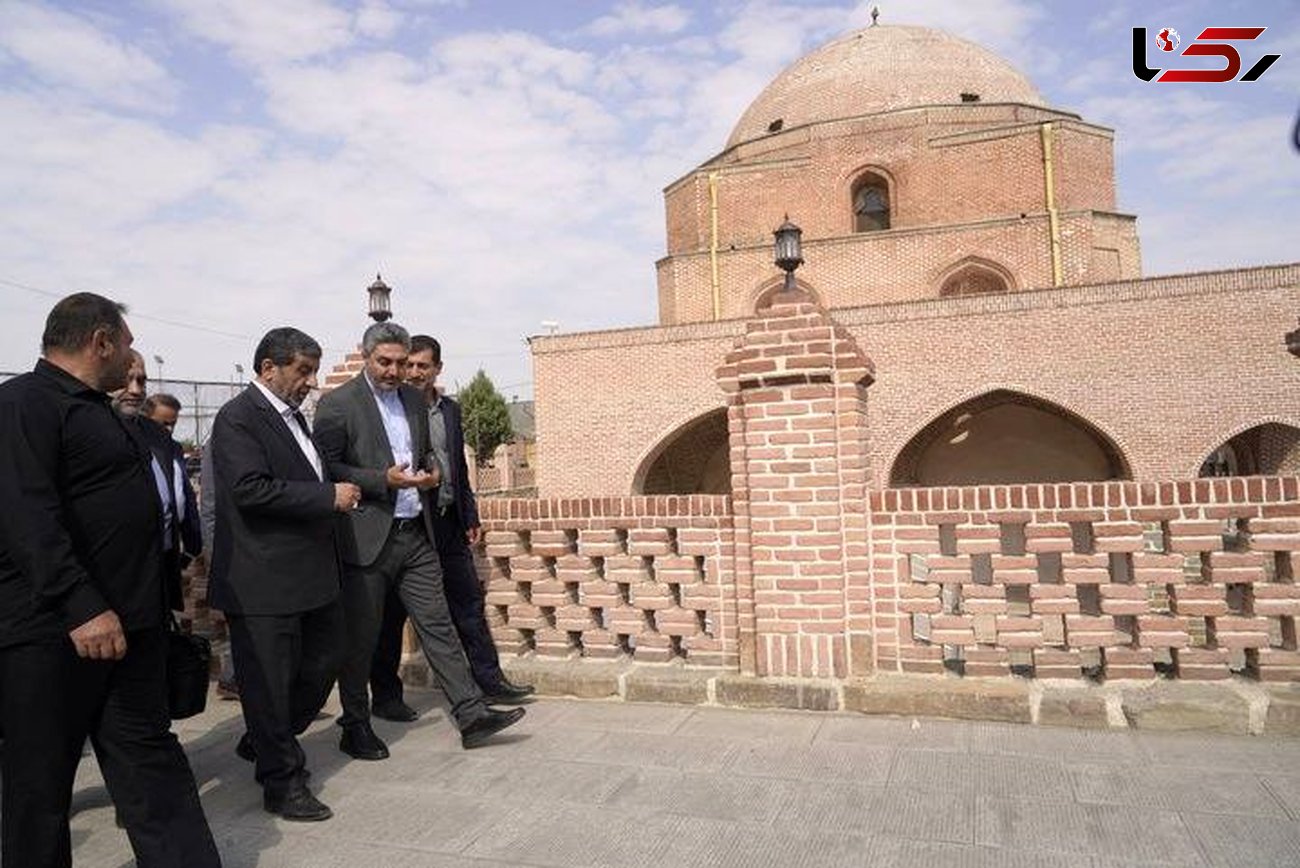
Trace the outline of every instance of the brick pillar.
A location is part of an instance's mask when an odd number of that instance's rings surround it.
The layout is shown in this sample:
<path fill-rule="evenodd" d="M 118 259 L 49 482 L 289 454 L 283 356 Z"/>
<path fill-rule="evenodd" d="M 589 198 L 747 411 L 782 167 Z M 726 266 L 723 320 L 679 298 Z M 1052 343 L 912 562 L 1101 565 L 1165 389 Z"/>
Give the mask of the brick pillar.
<path fill-rule="evenodd" d="M 851 336 L 823 310 L 807 301 L 774 305 L 752 320 L 715 375 L 727 395 L 736 532 L 736 581 L 741 671 L 760 676 L 842 677 L 870 672 L 870 641 L 851 640 L 851 632 L 870 631 L 870 600 L 854 600 L 853 589 L 865 588 L 869 567 L 867 491 L 869 482 L 865 393 L 873 377 L 873 365 Z"/>

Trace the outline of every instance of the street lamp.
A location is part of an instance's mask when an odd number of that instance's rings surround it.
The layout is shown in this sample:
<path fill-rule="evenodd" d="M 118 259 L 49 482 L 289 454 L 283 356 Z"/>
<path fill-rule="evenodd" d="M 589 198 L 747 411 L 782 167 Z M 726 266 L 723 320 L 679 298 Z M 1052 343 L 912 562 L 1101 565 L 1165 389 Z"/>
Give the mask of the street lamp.
<path fill-rule="evenodd" d="M 244 369 L 241 363 L 235 363 L 234 367 L 237 377 L 237 384 L 242 386 L 244 374 Z"/>
<path fill-rule="evenodd" d="M 164 365 L 164 358 L 156 354 L 152 357 L 158 368 L 158 376 L 159 386 L 161 389 L 164 379 L 163 373 Z"/>
<path fill-rule="evenodd" d="M 1288 351 L 1293 355 L 1300 358 L 1300 327 L 1285 334 L 1285 341 Z"/>
<path fill-rule="evenodd" d="M 391 288 L 383 282 L 382 277 L 377 273 L 376 280 L 368 287 L 369 301 L 369 316 L 378 323 L 384 322 L 390 319 L 392 315 L 390 302 Z"/>
<path fill-rule="evenodd" d="M 785 272 L 783 293 L 790 294 L 795 291 L 794 271 L 804 262 L 801 252 L 801 240 L 802 230 L 790 221 L 787 213 L 782 225 L 774 231 L 775 264 Z"/>

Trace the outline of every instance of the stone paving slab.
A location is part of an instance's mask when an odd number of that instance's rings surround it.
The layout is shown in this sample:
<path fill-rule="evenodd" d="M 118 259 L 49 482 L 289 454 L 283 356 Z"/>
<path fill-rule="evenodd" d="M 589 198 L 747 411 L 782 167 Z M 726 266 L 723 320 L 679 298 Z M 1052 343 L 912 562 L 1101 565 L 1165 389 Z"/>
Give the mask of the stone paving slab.
<path fill-rule="evenodd" d="M 481 750 L 464 751 L 433 690 L 411 690 L 408 697 L 423 715 L 412 725 L 375 721 L 394 756 L 381 763 L 354 762 L 337 751 L 338 729 L 328 716 L 315 722 L 303 739 L 316 790 L 336 815 L 322 824 L 291 824 L 265 814 L 249 767 L 232 752 L 243 727 L 238 703 L 213 701 L 206 713 L 179 726 L 226 868 L 500 868 L 504 866 L 829 866 L 976 868 L 1300 865 L 1300 742 L 1267 737 L 1062 729 L 1003 724 L 776 710 L 756 711 L 546 698 L 531 705 L 524 721 Z M 91 756 L 79 771 L 73 805 L 74 865 L 80 868 L 126 868 L 134 862 Z"/>
<path fill-rule="evenodd" d="M 1186 768 L 1145 769 L 1139 774 L 1121 767 L 1073 767 L 1071 774 L 1078 800 L 1083 803 L 1120 805 L 1195 813 L 1233 814 L 1288 818 L 1283 805 L 1267 788 L 1264 781 L 1251 773 L 1214 771 Z"/>
<path fill-rule="evenodd" d="M 889 787 L 923 791 L 988 795 L 1001 798 L 1030 800 L 1037 802 L 1073 802 L 1074 796 L 1069 777 L 1064 767 L 1057 760 L 1010 755 L 972 754 L 955 756 L 931 751 L 900 750 L 896 752 L 889 778 Z"/>

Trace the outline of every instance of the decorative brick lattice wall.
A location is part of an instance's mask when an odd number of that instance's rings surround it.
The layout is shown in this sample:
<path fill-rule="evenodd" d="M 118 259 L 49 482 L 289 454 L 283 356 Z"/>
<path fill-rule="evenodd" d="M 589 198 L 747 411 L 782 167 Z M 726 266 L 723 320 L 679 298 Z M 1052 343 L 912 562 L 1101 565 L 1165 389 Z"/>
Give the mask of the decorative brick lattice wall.
<path fill-rule="evenodd" d="M 1158 673 L 1191 680 L 1224 679 L 1236 673 L 1266 681 L 1300 680 L 1296 619 L 1300 612 L 1300 479 L 1255 477 L 1167 483 L 1120 483 L 891 490 L 870 494 L 873 575 L 854 577 L 873 593 L 878 667 L 882 670 L 1049 677 L 1146 678 Z"/>
<path fill-rule="evenodd" d="M 567 500 L 482 500 L 480 510 L 486 541 L 479 575 L 487 581 L 486 609 L 498 647 L 505 653 L 535 651 L 540 657 L 616 658 L 627 654 L 637 661 L 664 662 L 679 658 L 691 665 L 737 667 L 734 564 L 734 530 L 729 497 L 664 496 Z"/>

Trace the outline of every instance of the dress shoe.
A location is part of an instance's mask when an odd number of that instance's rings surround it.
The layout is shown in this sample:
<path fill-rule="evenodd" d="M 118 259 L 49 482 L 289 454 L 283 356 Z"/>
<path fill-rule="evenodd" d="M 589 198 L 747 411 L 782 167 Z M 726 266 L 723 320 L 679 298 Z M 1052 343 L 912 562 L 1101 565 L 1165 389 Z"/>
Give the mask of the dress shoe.
<path fill-rule="evenodd" d="M 405 723 L 412 722 L 418 719 L 418 713 L 398 698 L 372 704 L 372 714 L 376 717 L 389 721 Z"/>
<path fill-rule="evenodd" d="M 529 684 L 519 685 L 514 684 L 503 676 L 499 682 L 489 690 L 485 690 L 485 702 L 489 704 L 504 705 L 510 705 L 521 704 L 526 698 L 534 693 L 535 687 Z"/>
<path fill-rule="evenodd" d="M 368 722 L 361 722 L 345 726 L 339 745 L 341 751 L 356 759 L 374 761 L 386 759 L 390 755 L 386 744 L 376 735 Z"/>
<path fill-rule="evenodd" d="M 467 749 L 478 747 L 493 735 L 514 724 L 525 716 L 525 708 L 515 708 L 507 710 L 497 710 L 488 708 L 484 715 L 474 720 L 461 730 L 462 746 Z"/>
<path fill-rule="evenodd" d="M 264 807 L 267 812 L 275 814 L 288 821 L 309 822 L 328 820 L 332 815 L 331 809 L 316 799 L 308 789 L 300 784 L 291 785 L 285 792 L 275 793 L 270 790 L 264 791 Z"/>

